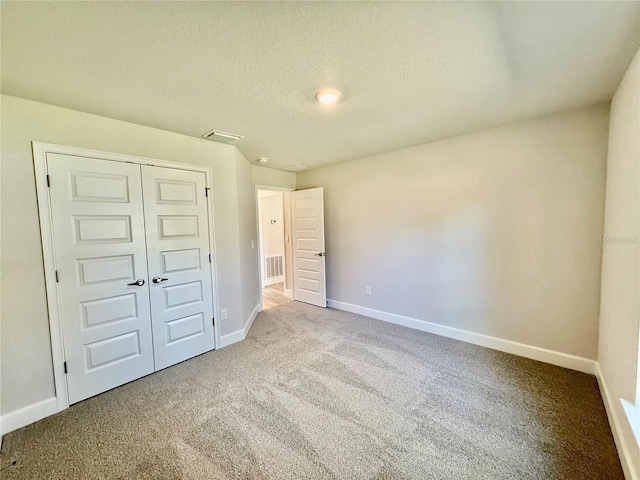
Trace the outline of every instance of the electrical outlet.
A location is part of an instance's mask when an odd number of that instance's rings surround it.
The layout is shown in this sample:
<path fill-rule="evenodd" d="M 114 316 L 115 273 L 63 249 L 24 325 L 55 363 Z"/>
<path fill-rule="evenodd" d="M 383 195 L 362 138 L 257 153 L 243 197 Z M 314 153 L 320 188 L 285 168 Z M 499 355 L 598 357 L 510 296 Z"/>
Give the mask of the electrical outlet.
<path fill-rule="evenodd" d="M 365 286 L 365 295 L 370 296 L 371 296 L 371 287 L 367 286 L 366 288 Z"/>
<path fill-rule="evenodd" d="M 251 240 L 251 248 L 254 249 L 255 247 L 255 241 L 253 240 Z"/>
<path fill-rule="evenodd" d="M 228 314 L 227 309 L 222 309 L 220 313 L 221 313 L 221 320 L 227 320 L 228 316 Z"/>

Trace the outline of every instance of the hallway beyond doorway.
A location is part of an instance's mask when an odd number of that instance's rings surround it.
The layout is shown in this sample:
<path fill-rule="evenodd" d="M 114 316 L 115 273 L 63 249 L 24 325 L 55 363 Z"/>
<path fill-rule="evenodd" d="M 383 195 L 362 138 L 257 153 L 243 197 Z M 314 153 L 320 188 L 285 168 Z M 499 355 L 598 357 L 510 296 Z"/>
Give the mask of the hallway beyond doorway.
<path fill-rule="evenodd" d="M 263 288 L 262 293 L 263 305 L 263 309 L 268 309 L 283 305 L 292 301 L 293 299 L 289 297 L 284 294 L 284 283 L 280 283 L 272 285 Z"/>

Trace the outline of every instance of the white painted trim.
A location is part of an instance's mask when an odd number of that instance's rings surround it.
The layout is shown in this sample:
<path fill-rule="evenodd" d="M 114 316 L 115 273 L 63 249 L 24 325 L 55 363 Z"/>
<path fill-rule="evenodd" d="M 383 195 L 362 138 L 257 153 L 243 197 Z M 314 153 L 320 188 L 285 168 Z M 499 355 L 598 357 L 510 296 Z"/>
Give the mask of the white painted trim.
<path fill-rule="evenodd" d="M 262 309 L 261 305 L 257 304 L 249 317 L 246 321 L 243 328 L 234 332 L 224 335 L 220 337 L 220 348 L 222 348 L 241 341 L 245 339 L 249 332 L 258 314 Z"/>
<path fill-rule="evenodd" d="M 280 283 L 284 283 L 285 281 L 285 276 L 283 275 L 279 275 L 281 276 L 273 277 L 264 281 L 264 285 L 263 288 L 269 286 L 274 285 Z"/>
<path fill-rule="evenodd" d="M 204 173 L 206 178 L 206 186 L 212 193 L 212 171 L 209 167 L 158 160 L 152 158 L 59 145 L 33 141 L 32 145 L 38 207 L 41 231 L 49 321 L 57 408 L 53 413 L 67 409 L 69 404 L 66 377 L 64 373 L 64 350 L 57 284 L 55 280 L 56 265 L 51 206 L 47 181 L 47 153 L 54 153 L 75 156 L 163 167 Z M 217 313 L 218 301 L 217 265 L 215 240 L 213 194 L 208 196 L 210 244 L 210 250 L 212 254 L 211 272 L 213 311 Z M 214 322 L 214 349 L 220 344 L 220 322 Z M 27 410 L 34 406 L 26 406 Z"/>
<path fill-rule="evenodd" d="M 293 293 L 292 289 L 285 289 L 284 291 L 284 295 L 290 298 L 293 298 Z"/>
<path fill-rule="evenodd" d="M 243 329 L 224 335 L 220 336 L 220 343 L 219 348 L 223 348 L 232 344 L 242 341 L 245 337 L 244 333 L 244 329 Z"/>
<path fill-rule="evenodd" d="M 329 299 L 328 307 L 362 315 L 395 324 L 423 331 L 512 354 L 590 374 L 595 374 L 595 361 L 589 359 L 529 345 L 447 326 L 356 305 Z"/>
<path fill-rule="evenodd" d="M 634 465 L 632 453 L 633 449 L 638 447 L 627 443 L 621 432 L 622 419 L 618 416 L 615 400 L 611 395 L 600 367 L 599 362 L 596 362 L 595 373 L 599 386 L 605 408 L 624 474 L 626 479 L 631 480 L 638 480 L 636 474 L 640 474 L 640 463 Z"/>
<path fill-rule="evenodd" d="M 291 192 L 296 190 L 288 187 L 282 187 L 272 186 L 266 185 L 254 184 L 256 193 L 259 190 L 269 191 L 280 192 Z"/>
<path fill-rule="evenodd" d="M 32 142 L 37 199 L 39 215 L 45 274 L 45 285 L 47 297 L 54 377 L 55 393 L 57 401 L 57 411 L 61 411 L 69 407 L 66 377 L 64 373 L 64 348 L 62 330 L 62 325 L 60 317 L 58 291 L 55 275 L 56 268 L 53 234 L 53 224 L 50 199 L 47 184 L 47 175 L 46 152 L 55 150 L 49 148 L 49 145 L 36 142 Z"/>
<path fill-rule="evenodd" d="M 621 404 L 625 413 L 637 445 L 640 447 L 640 404 L 633 404 L 630 402 L 623 399 L 620 399 Z"/>
<path fill-rule="evenodd" d="M 258 314 L 262 309 L 260 305 L 258 303 L 247 320 L 243 329 L 244 337 L 245 339 L 248 334 Z"/>
<path fill-rule="evenodd" d="M 220 304 L 218 294 L 217 256 L 216 252 L 215 229 L 214 225 L 215 211 L 215 207 L 213 201 L 212 172 L 209 167 L 206 176 L 207 187 L 209 192 L 207 199 L 208 203 L 208 217 L 209 239 L 209 247 L 211 254 L 211 264 L 212 298 L 214 319 L 220 317 L 218 309 Z M 214 350 L 220 345 L 220 322 L 214 320 Z"/>
<path fill-rule="evenodd" d="M 4 435 L 8 433 L 28 425 L 58 412 L 58 401 L 56 397 L 52 397 L 47 399 L 22 408 L 9 413 L 5 414 L 0 417 L 0 435 Z"/>

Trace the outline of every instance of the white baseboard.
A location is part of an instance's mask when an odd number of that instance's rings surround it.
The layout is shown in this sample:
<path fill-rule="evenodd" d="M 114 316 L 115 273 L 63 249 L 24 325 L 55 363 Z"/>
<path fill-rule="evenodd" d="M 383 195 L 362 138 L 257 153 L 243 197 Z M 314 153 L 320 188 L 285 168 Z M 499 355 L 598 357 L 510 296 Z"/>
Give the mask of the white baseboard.
<path fill-rule="evenodd" d="M 220 336 L 220 344 L 219 348 L 223 348 L 234 343 L 244 340 L 244 330 L 243 329 L 224 335 Z"/>
<path fill-rule="evenodd" d="M 622 434 L 621 429 L 621 422 L 623 421 L 618 414 L 618 410 L 616 407 L 617 399 L 611 397 L 604 377 L 600 368 L 599 363 L 596 363 L 596 370 L 595 374 L 598 381 L 605 408 L 611 428 L 618 453 L 626 479 L 631 480 L 636 480 L 640 478 L 640 457 L 638 460 L 639 463 L 634 465 L 632 451 L 637 448 L 635 445 L 629 445 Z"/>
<path fill-rule="evenodd" d="M 50 398 L 0 416 L 0 435 L 4 435 L 8 433 L 28 425 L 58 412 L 57 397 Z"/>
<path fill-rule="evenodd" d="M 277 277 L 273 277 L 269 279 L 264 280 L 262 286 L 263 288 L 269 286 L 274 285 L 280 283 L 284 283 L 285 281 L 285 277 L 286 276 L 282 275 Z"/>
<path fill-rule="evenodd" d="M 18 429 L 56 413 L 59 411 L 56 396 L 48 399 L 9 413 L 0 417 L 0 437 L 5 434 Z M 260 306 L 257 304 L 242 329 L 220 337 L 220 348 L 227 346 L 245 339 L 256 317 L 260 310 Z"/>
<path fill-rule="evenodd" d="M 460 329 L 441 325 L 413 318 L 382 311 L 329 299 L 327 303 L 329 307 L 362 315 L 387 322 L 423 331 L 508 353 L 594 375 L 596 362 L 593 360 L 542 348 Z"/>
<path fill-rule="evenodd" d="M 220 347 L 218 348 L 223 348 L 234 343 L 236 343 L 245 339 L 256 317 L 260 310 L 260 306 L 258 303 L 255 307 L 248 319 L 246 321 L 243 328 L 234 332 L 224 335 L 220 337 Z"/>
<path fill-rule="evenodd" d="M 260 311 L 260 304 L 259 304 L 257 305 L 256 305 L 250 316 L 247 320 L 243 329 L 244 339 L 247 336 L 252 326 L 255 319 Z"/>
<path fill-rule="evenodd" d="M 293 293 L 292 289 L 285 289 L 284 291 L 284 295 L 290 298 L 293 298 Z"/>

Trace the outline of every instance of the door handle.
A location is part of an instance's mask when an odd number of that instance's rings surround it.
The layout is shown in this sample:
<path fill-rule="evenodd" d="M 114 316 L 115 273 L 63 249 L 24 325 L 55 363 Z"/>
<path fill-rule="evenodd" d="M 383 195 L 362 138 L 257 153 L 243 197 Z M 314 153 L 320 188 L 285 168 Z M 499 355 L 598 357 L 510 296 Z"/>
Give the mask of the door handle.
<path fill-rule="evenodd" d="M 131 286 L 141 286 L 145 285 L 145 280 L 141 278 L 133 282 L 126 285 Z"/>
<path fill-rule="evenodd" d="M 158 284 L 164 281 L 166 281 L 169 279 L 167 278 L 162 278 L 158 276 L 154 276 L 156 277 L 153 277 L 152 281 L 154 284 Z"/>
<path fill-rule="evenodd" d="M 326 252 L 321 252 L 317 253 L 314 255 L 319 256 L 321 257 L 326 256 L 325 253 Z"/>

